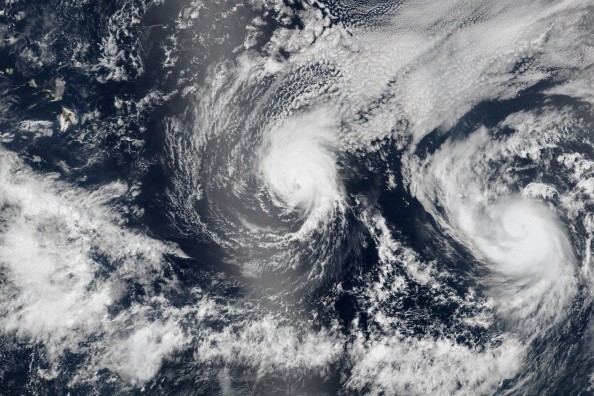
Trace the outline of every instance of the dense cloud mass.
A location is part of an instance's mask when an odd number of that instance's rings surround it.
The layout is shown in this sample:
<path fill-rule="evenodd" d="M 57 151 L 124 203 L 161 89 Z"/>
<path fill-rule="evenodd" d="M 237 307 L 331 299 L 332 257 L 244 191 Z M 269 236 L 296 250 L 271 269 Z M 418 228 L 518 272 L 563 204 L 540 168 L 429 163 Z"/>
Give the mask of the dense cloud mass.
<path fill-rule="evenodd" d="M 62 1 L 11 0 L 0 7 L 0 394 L 197 394 L 314 395 L 587 394 L 594 391 L 592 242 L 594 237 L 594 4 L 591 0 L 539 1 L 178 0 Z"/>

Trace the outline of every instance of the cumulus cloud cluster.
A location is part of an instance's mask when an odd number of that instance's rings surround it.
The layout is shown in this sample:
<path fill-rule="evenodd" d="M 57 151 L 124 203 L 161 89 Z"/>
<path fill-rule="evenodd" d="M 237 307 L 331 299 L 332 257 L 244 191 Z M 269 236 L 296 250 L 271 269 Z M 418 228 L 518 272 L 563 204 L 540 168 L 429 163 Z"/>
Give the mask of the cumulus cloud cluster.
<path fill-rule="evenodd" d="M 0 302 L 0 328 L 5 336 L 13 335 L 40 343 L 48 350 L 49 364 L 57 364 L 65 353 L 88 354 L 87 372 L 81 373 L 82 377 L 93 375 L 94 370 L 105 367 L 132 382 L 145 381 L 157 372 L 163 358 L 186 342 L 185 337 L 168 307 L 154 292 L 153 279 L 162 276 L 166 254 L 182 254 L 176 248 L 128 230 L 121 225 L 119 215 L 105 204 L 126 192 L 126 186 L 116 183 L 91 193 L 56 180 L 49 175 L 37 175 L 15 155 L 2 149 L 0 157 L 0 272 L 4 280 Z M 148 296 L 141 298 L 128 294 L 133 284 L 145 290 Z M 127 299 L 132 299 L 130 308 L 118 313 L 116 308 Z M 97 342 L 87 343 L 88 338 L 95 338 Z"/>

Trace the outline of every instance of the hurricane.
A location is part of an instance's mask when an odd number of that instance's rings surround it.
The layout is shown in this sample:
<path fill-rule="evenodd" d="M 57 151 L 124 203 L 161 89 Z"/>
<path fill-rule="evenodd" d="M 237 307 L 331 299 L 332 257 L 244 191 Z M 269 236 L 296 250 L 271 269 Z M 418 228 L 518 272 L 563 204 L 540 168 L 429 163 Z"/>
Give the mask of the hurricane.
<path fill-rule="evenodd" d="M 589 0 L 544 1 L 246 0 L 183 0 L 57 1 L 13 0 L 0 5 L 0 385 L 0 394 L 147 395 L 573 395 L 594 393 L 594 277 L 592 255 L 594 236 L 594 4 Z"/>
<path fill-rule="evenodd" d="M 265 143 L 261 150 L 259 170 L 265 183 L 276 197 L 277 205 L 281 206 L 286 205 L 288 210 L 298 210 L 317 217 L 323 216 L 329 211 L 340 196 L 335 161 L 332 152 L 333 147 L 332 124 L 324 119 L 325 114 L 314 114 L 273 126 L 268 132 Z"/>

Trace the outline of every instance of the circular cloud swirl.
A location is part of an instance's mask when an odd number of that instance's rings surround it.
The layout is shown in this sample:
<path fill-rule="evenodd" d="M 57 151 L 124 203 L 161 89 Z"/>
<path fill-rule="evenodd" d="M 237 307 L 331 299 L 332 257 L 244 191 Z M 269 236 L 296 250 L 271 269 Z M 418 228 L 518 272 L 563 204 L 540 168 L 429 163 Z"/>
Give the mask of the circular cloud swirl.
<path fill-rule="evenodd" d="M 411 189 L 438 224 L 440 231 L 460 244 L 476 258 L 488 272 L 488 276 L 482 276 L 477 280 L 486 287 L 493 299 L 501 318 L 506 318 L 506 324 L 529 338 L 539 334 L 544 335 L 546 330 L 560 321 L 577 291 L 577 282 L 573 249 L 562 223 L 548 207 L 534 198 L 522 197 L 514 188 L 515 182 L 512 165 L 513 157 L 509 150 L 525 150 L 531 140 L 526 136 L 526 143 L 519 144 L 515 139 L 508 142 L 492 139 L 486 129 L 480 129 L 464 140 L 448 140 L 437 151 L 420 162 L 418 167 L 411 167 Z"/>
<path fill-rule="evenodd" d="M 280 78 L 254 97 L 251 90 L 271 77 L 267 74 L 252 75 L 245 70 L 228 71 L 224 69 L 213 75 L 213 81 L 224 80 L 230 84 L 221 86 L 221 91 L 205 91 L 196 105 L 194 129 L 190 134 L 179 124 L 172 123 L 168 135 L 175 171 L 171 173 L 177 187 L 169 196 L 173 215 L 184 220 L 184 232 L 206 234 L 225 250 L 225 261 L 240 268 L 244 276 L 255 279 L 265 276 L 276 277 L 270 284 L 271 293 L 285 293 L 280 283 L 287 282 L 292 290 L 315 287 L 316 282 L 309 282 L 311 278 L 323 278 L 334 265 L 340 265 L 335 255 L 347 238 L 346 197 L 340 174 L 337 118 L 334 111 L 311 103 L 298 109 L 291 107 L 292 101 L 270 100 L 288 95 L 299 96 L 299 88 Z"/>
<path fill-rule="evenodd" d="M 333 152 L 335 142 L 333 134 L 333 126 L 331 118 L 324 112 L 316 112 L 304 116 L 282 121 L 269 128 L 266 136 L 264 145 L 261 149 L 259 168 L 262 179 L 274 196 L 279 199 L 276 203 L 283 206 L 288 210 L 300 210 L 304 216 L 311 215 L 317 218 L 328 213 L 339 199 L 340 195 L 337 175 L 336 162 Z"/>
<path fill-rule="evenodd" d="M 529 276 L 543 277 L 556 272 L 573 261 L 572 248 L 558 219 L 544 206 L 536 202 L 525 199 L 512 199 L 488 208 L 484 216 L 479 214 L 475 221 L 463 221 L 461 225 L 466 234 L 470 235 L 478 248 L 492 265 L 493 270 L 504 275 L 516 277 Z"/>

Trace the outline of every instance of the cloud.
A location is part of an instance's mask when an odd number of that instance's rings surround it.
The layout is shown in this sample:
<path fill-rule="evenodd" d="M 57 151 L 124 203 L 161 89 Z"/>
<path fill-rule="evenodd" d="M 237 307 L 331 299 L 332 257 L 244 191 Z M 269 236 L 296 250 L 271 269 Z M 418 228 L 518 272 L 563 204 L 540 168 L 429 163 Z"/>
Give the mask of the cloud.
<path fill-rule="evenodd" d="M 89 359 L 80 376 L 91 375 L 83 371 L 101 365 L 119 374 L 141 382 L 150 378 L 157 370 L 162 359 L 185 342 L 183 334 L 165 301 L 159 300 L 152 289 L 155 276 L 162 280 L 162 269 L 167 265 L 164 254 L 182 254 L 175 247 L 157 241 L 128 229 L 110 203 L 127 190 L 125 185 L 114 183 L 91 193 L 57 180 L 51 175 L 37 175 L 14 154 L 1 150 L 0 156 L 0 271 L 5 280 L 0 297 L 0 328 L 5 335 L 11 334 L 44 345 L 51 363 L 56 364 L 65 353 L 87 354 Z M 119 316 L 112 313 L 112 309 L 122 303 L 122 299 L 132 299 L 131 307 Z M 146 298 L 131 295 L 133 284 L 146 290 Z M 152 348 L 140 347 L 141 341 Z M 146 363 L 136 368 L 139 361 Z"/>

